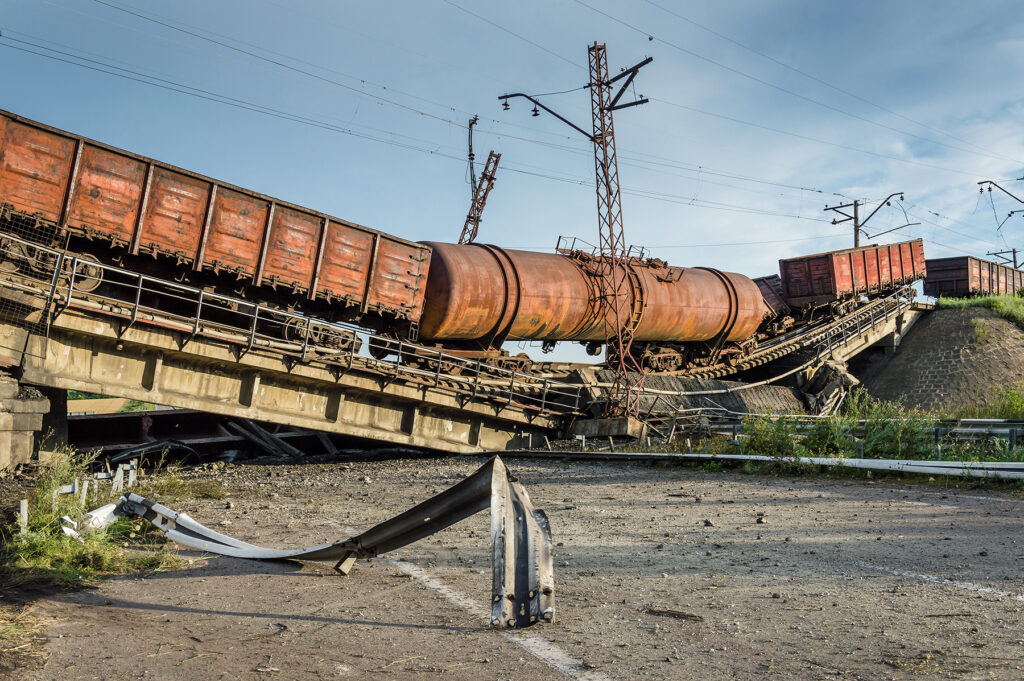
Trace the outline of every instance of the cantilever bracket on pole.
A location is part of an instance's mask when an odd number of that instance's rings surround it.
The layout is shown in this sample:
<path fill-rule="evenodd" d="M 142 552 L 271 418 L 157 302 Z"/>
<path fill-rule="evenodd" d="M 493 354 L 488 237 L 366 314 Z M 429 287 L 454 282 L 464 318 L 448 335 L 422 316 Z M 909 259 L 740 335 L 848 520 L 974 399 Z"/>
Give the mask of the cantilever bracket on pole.
<path fill-rule="evenodd" d="M 595 137 L 548 107 L 533 97 L 523 93 L 512 93 L 514 94 L 501 95 L 498 99 L 502 101 L 517 97 L 523 97 L 538 107 L 544 110 L 582 134 L 593 143 Z"/>
<path fill-rule="evenodd" d="M 627 78 L 604 111 L 614 111 L 650 102 L 645 98 L 619 105 L 618 101 L 635 78 L 639 69 L 653 61 L 652 57 L 648 57 L 639 63 L 626 69 L 602 84 L 608 86 L 623 78 Z M 532 96 L 524 93 L 513 93 L 500 96 L 498 99 L 507 103 L 508 99 L 519 97 L 525 98 L 539 108 L 544 110 L 586 137 L 590 142 L 596 142 L 595 137 L 539 101 Z"/>
<path fill-rule="evenodd" d="M 606 84 L 609 85 L 626 76 L 626 82 L 621 85 L 618 91 L 606 108 L 607 111 L 613 111 L 646 103 L 650 100 L 641 96 L 641 99 L 621 105 L 617 104 L 625 91 L 635 78 L 640 68 L 652 62 L 653 58 L 649 57 L 632 67 L 624 70 L 614 77 L 608 80 Z"/>
<path fill-rule="evenodd" d="M 843 212 L 843 209 L 854 206 L 851 204 L 844 204 L 846 205 L 831 207 L 826 207 L 826 210 L 830 210 L 844 216 L 843 220 L 833 219 L 831 224 L 835 225 L 844 223 L 855 219 L 853 216 Z"/>
<path fill-rule="evenodd" d="M 984 192 L 984 187 L 980 185 L 989 185 L 989 191 L 990 193 L 993 186 L 1012 198 L 1021 203 L 1024 203 L 1024 199 L 1022 199 L 1013 194 L 993 181 L 987 180 L 978 182 L 979 188 L 979 192 Z"/>
<path fill-rule="evenodd" d="M 903 192 L 894 192 L 881 202 L 860 224 L 861 227 L 868 222 L 883 206 L 889 205 L 892 198 L 899 196 L 900 201 L 903 201 L 904 196 Z"/>

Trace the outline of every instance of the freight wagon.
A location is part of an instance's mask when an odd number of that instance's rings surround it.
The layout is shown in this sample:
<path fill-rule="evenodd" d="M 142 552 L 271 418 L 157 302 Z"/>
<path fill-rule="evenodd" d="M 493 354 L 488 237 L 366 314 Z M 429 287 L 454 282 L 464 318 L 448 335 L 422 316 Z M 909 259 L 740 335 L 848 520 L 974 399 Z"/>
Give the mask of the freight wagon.
<path fill-rule="evenodd" d="M 935 297 L 964 297 L 978 295 L 1013 294 L 1024 290 L 1024 271 L 1002 264 L 981 260 L 974 257 L 964 256 L 927 260 L 927 276 L 924 283 L 924 294 Z"/>
<path fill-rule="evenodd" d="M 119 264 L 137 272 L 181 279 L 288 308 L 301 307 L 331 321 L 354 321 L 376 329 L 398 329 L 413 337 L 421 314 L 430 249 L 422 245 L 128 152 L 0 111 L 0 228 L 35 241 Z"/>
<path fill-rule="evenodd" d="M 608 265 L 596 254 L 567 249 L 551 254 L 505 249 L 492 245 L 418 244 L 121 150 L 0 111 L 0 250 L 12 258 L 0 268 L 34 268 L 45 272 L 49 250 L 34 248 L 27 240 L 165 280 L 189 281 L 192 285 L 332 321 L 354 322 L 398 340 L 415 340 L 446 352 L 514 368 L 527 368 L 530 358 L 509 356 L 501 347 L 508 340 L 541 340 L 545 350 L 562 341 L 582 343 L 596 356 L 616 330 L 605 327 L 607 317 L 631 326 L 635 359 L 647 370 L 681 370 L 731 362 L 753 351 L 757 343 L 810 320 L 822 306 L 855 306 L 860 297 L 882 294 L 925 275 L 922 241 L 845 250 L 780 261 L 780 275 L 758 280 L 705 267 L 679 268 L 655 259 L 628 258 L 615 274 L 623 284 L 612 300 L 601 295 Z M 75 288 L 102 296 L 115 282 L 100 282 L 100 267 L 94 278 L 78 276 Z M 430 362 L 431 353 L 405 350 L 402 361 Z M 396 351 L 397 345 L 387 342 L 375 346 L 378 357 Z M 307 327 L 283 327 L 284 334 L 316 335 Z"/>
<path fill-rule="evenodd" d="M 926 268 L 922 239 L 887 245 L 873 245 L 781 260 L 780 271 L 784 298 L 793 309 L 810 309 L 827 306 L 839 309 L 852 309 L 852 303 L 862 296 L 870 297 L 915 281 L 925 276 Z"/>

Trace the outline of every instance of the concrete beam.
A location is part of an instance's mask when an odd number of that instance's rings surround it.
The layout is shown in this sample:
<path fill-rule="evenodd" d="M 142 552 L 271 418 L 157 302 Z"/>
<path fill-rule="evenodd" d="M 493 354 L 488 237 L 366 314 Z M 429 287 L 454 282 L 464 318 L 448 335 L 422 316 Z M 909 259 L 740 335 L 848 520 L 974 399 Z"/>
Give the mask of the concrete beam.
<path fill-rule="evenodd" d="M 889 349 L 895 349 L 912 326 L 923 316 L 930 313 L 930 309 L 920 307 L 916 305 L 906 310 L 885 324 L 880 324 L 868 330 L 859 337 L 852 339 L 844 346 L 833 351 L 832 358 L 843 361 L 847 361 L 867 349 L 875 346 L 882 345 Z"/>
<path fill-rule="evenodd" d="M 254 419 L 393 443 L 463 453 L 510 449 L 526 446 L 531 435 L 551 435 L 561 424 L 559 418 L 543 415 L 503 400 L 479 397 L 471 402 L 444 385 L 416 385 L 360 368 L 344 371 L 322 365 L 290 363 L 288 357 L 256 349 L 241 355 L 231 346 L 155 327 L 122 327 L 117 320 L 64 310 L 51 325 L 48 338 L 30 333 L 16 324 L 0 322 L 0 363 L 22 367 L 22 381 L 54 388 L 78 390 L 225 415 Z"/>

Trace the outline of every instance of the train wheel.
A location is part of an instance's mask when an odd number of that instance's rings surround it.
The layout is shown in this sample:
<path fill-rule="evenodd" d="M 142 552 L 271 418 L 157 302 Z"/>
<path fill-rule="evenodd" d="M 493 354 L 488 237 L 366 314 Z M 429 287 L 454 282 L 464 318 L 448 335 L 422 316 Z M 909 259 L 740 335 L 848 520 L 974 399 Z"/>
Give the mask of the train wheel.
<path fill-rule="evenodd" d="M 323 339 L 323 332 L 326 330 L 319 326 L 311 324 L 308 320 L 291 318 L 285 324 L 284 331 L 285 339 L 291 342 L 299 343 L 304 341 L 310 345 L 320 345 Z"/>
<path fill-rule="evenodd" d="M 103 280 L 103 270 L 98 264 L 98 258 L 88 254 L 78 254 L 76 265 L 73 258 L 65 258 L 63 268 L 62 283 L 66 286 L 73 283 L 74 291 L 82 293 L 89 293 L 97 289 Z M 72 270 L 74 270 L 74 277 L 72 283 Z"/>
<path fill-rule="evenodd" d="M 0 272 L 7 273 L 13 273 L 19 271 L 30 259 L 25 250 L 24 246 L 20 243 L 3 239 L 0 243 Z"/>

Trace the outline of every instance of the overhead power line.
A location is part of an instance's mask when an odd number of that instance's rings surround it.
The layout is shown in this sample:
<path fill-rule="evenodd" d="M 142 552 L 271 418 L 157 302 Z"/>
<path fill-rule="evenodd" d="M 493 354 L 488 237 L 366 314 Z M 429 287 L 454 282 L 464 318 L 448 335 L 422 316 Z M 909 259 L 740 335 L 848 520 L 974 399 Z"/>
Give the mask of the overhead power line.
<path fill-rule="evenodd" d="M 722 114 L 718 114 L 693 107 L 665 100 L 654 98 L 655 101 L 686 110 L 775 133 L 784 135 L 863 154 L 907 164 L 919 166 L 970 177 L 976 177 L 977 174 L 956 169 L 899 157 L 819 139 L 798 133 L 787 131 L 757 123 L 747 121 Z"/>
<path fill-rule="evenodd" d="M 344 89 L 364 97 L 368 97 L 397 107 L 416 114 L 433 118 L 448 123 L 453 121 L 378 95 L 373 94 L 346 84 L 301 68 L 296 67 L 279 60 L 263 56 L 256 52 L 237 47 L 226 42 L 205 36 L 200 33 L 184 28 L 148 15 L 140 11 L 135 11 L 104 0 L 93 0 L 94 2 L 139 18 L 194 37 L 222 47 L 306 76 Z"/>
<path fill-rule="evenodd" d="M 346 73 L 236 39 L 228 36 L 187 24 L 180 24 L 190 30 L 182 29 L 173 25 L 168 17 L 154 14 L 146 14 L 137 8 L 129 6 L 122 7 L 102 0 L 94 0 L 98 3 L 151 22 L 225 47 L 225 43 L 200 36 L 195 31 L 201 31 L 220 38 L 224 41 L 230 41 L 295 62 L 328 72 L 385 90 L 403 95 L 468 117 L 470 113 L 454 106 L 427 99 L 378 82 L 355 75 Z M 825 193 L 824 190 L 776 182 L 738 174 L 691 163 L 702 174 L 718 175 L 745 182 L 757 183 L 802 191 Z M 577 153 L 591 154 L 589 150 L 576 149 L 566 145 L 557 145 L 534 138 L 513 135 L 492 130 L 480 130 L 481 133 L 564 149 L 570 149 Z M 622 158 L 642 163 L 663 164 L 642 159 L 646 155 L 659 161 L 679 164 L 680 169 L 685 169 L 686 162 L 676 161 L 639 152 L 632 152 L 633 156 L 623 155 Z M 78 10 L 72 10 L 77 13 L 88 17 L 105 21 L 126 30 L 136 32 L 181 46 L 183 44 L 121 24 L 87 14 Z M 396 102 L 395 105 L 411 110 L 449 125 L 465 127 L 460 121 L 430 114 Z M 532 45 L 538 46 L 519 34 L 494 24 L 483 17 L 458 6 L 453 3 L 449 3 L 481 20 L 493 25 Z M 372 98 L 384 103 L 394 103 L 392 100 L 376 96 L 359 89 L 340 84 L 341 87 Z M 503 125 L 525 129 L 534 133 L 547 134 L 545 131 L 504 121 L 494 121 Z M 580 89 L 585 89 L 588 85 L 561 91 L 541 94 L 535 96 L 545 96 L 570 93 Z M 280 61 L 264 58 L 257 55 L 258 59 L 273 66 L 280 66 Z M 227 46 L 245 56 L 252 56 L 256 53 L 247 50 L 240 50 Z M 339 85 L 331 79 L 321 79 L 323 85 Z M 291 70 L 300 75 L 309 75 L 304 69 Z M 58 6 L 48 0 L 40 0 L 46 4 Z M 731 186 L 742 191 L 750 191 L 744 188 Z M 44 42 L 50 42 L 41 38 L 29 36 Z"/>
<path fill-rule="evenodd" d="M 710 28 L 652 0 L 644 0 L 649 4 L 695 27 L 774 63 L 784 68 L 851 98 L 855 99 L 896 117 L 968 145 L 977 149 L 991 153 L 1007 160 L 1014 160 L 941 129 L 922 122 L 895 111 L 851 91 L 845 89 L 807 72 L 793 66 Z"/>
<path fill-rule="evenodd" d="M 887 125 L 845 110 L 773 83 L 695 52 L 670 41 L 663 39 L 628 22 L 595 7 L 582 0 L 573 0 L 578 4 L 619 24 L 688 55 L 734 74 L 815 105 L 851 118 L 906 136 L 961 152 L 989 158 L 1012 161 L 1016 163 L 1021 162 L 1008 157 L 979 152 L 948 144 Z"/>
<path fill-rule="evenodd" d="M 511 35 L 572 66 L 587 71 L 586 67 L 533 41 L 498 24 L 449 0 L 444 0 L 445 3 L 495 28 Z"/>
<path fill-rule="evenodd" d="M 124 79 L 145 85 L 248 111 L 361 139 L 464 163 L 463 156 L 442 151 L 436 146 L 424 146 L 373 135 L 243 99 L 199 88 L 91 59 L 5 36 L 0 38 L 0 47 L 31 54 L 54 61 Z M 623 193 L 659 201 L 710 209 L 821 222 L 822 220 L 803 216 L 762 210 L 742 206 L 635 188 L 623 187 Z M 548 172 L 532 171 L 510 165 L 505 171 L 588 187 L 593 187 L 593 180 L 561 176 Z M 11 44 L 7 41 L 16 42 L 27 47 Z"/>

